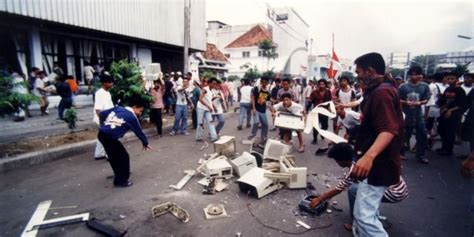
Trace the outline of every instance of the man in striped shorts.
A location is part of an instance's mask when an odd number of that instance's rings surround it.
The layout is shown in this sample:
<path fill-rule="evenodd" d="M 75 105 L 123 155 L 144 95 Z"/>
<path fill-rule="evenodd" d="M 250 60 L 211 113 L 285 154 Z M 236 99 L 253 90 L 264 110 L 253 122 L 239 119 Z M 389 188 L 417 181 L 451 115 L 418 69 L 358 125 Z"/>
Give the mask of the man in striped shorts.
<path fill-rule="evenodd" d="M 353 218 L 353 210 L 354 204 L 356 197 L 358 185 L 358 181 L 348 176 L 352 172 L 348 172 L 348 175 L 335 187 L 316 198 L 312 199 L 310 206 L 314 208 L 315 207 L 325 200 L 330 199 L 335 196 L 348 189 L 348 195 L 350 210 L 351 218 Z M 353 148 L 347 143 L 338 143 L 333 146 L 328 153 L 328 157 L 334 159 L 338 165 L 344 168 L 349 168 L 350 166 L 351 171 L 354 164 L 353 157 Z M 408 191 L 407 186 L 403 178 L 400 176 L 399 182 L 396 184 L 387 187 L 384 193 L 382 200 L 383 203 L 396 203 L 401 201 L 405 199 L 408 195 Z M 347 230 L 352 231 L 352 224 L 344 224 L 344 226 Z"/>

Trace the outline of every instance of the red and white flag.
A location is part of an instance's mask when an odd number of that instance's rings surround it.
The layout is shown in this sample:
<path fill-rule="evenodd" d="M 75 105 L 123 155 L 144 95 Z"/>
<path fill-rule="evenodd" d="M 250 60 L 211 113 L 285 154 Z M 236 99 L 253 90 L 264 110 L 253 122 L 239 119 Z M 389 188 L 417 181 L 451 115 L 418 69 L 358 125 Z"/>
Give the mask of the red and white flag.
<path fill-rule="evenodd" d="M 340 69 L 339 60 L 334 50 L 333 49 L 332 56 L 328 71 L 327 72 L 328 77 L 331 78 L 335 78 L 338 71 L 338 70 L 335 69 L 335 66 L 338 66 Z"/>

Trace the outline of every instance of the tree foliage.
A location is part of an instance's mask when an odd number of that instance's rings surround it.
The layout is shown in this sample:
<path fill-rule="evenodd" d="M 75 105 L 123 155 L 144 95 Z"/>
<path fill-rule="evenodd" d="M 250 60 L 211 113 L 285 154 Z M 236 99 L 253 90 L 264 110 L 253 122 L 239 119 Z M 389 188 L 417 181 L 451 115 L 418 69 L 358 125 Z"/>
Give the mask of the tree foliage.
<path fill-rule="evenodd" d="M 269 40 L 268 39 L 260 41 L 258 47 L 260 48 L 258 49 L 262 51 L 262 56 L 266 58 L 267 58 L 267 71 L 268 69 L 269 61 L 278 57 L 278 53 L 276 52 L 277 46 L 272 40 Z"/>
<path fill-rule="evenodd" d="M 239 81 L 240 79 L 241 78 L 235 75 L 230 75 L 232 76 L 228 76 L 227 79 L 229 81 Z"/>
<path fill-rule="evenodd" d="M 67 124 L 68 124 L 68 128 L 72 130 L 76 128 L 77 117 L 77 113 L 75 109 L 73 108 L 71 108 L 66 110 L 65 111 L 64 119 Z"/>
<path fill-rule="evenodd" d="M 122 60 L 118 62 L 113 62 L 111 66 L 110 73 L 115 80 L 114 85 L 110 90 L 112 97 L 114 103 L 122 106 L 126 106 L 130 105 L 131 99 L 138 97 L 149 104 L 153 101 L 153 97 L 148 94 L 144 86 L 144 81 L 141 76 L 140 67 L 135 63 L 130 63 L 125 60 Z"/>
<path fill-rule="evenodd" d="M 243 77 L 243 79 L 249 80 L 253 82 L 256 79 L 261 77 L 261 73 L 259 71 L 256 66 L 252 67 L 249 66 Z"/>
<path fill-rule="evenodd" d="M 14 78 L 8 74 L 4 72 L 0 72 L 0 116 L 10 115 L 16 113 L 21 109 L 25 109 L 31 102 L 39 100 L 37 97 L 28 93 L 22 93 L 17 89 L 22 87 L 22 89 L 26 91 L 27 85 L 25 81 L 19 82 L 15 82 Z"/>
<path fill-rule="evenodd" d="M 274 79 L 276 74 L 273 70 L 273 69 L 269 70 L 268 70 L 262 73 L 261 77 L 262 75 L 262 77 L 265 76 L 269 77 L 270 79 Z"/>
<path fill-rule="evenodd" d="M 209 79 L 213 77 L 216 77 L 216 74 L 214 72 L 210 71 L 204 71 L 202 74 L 203 79 L 205 77 Z"/>

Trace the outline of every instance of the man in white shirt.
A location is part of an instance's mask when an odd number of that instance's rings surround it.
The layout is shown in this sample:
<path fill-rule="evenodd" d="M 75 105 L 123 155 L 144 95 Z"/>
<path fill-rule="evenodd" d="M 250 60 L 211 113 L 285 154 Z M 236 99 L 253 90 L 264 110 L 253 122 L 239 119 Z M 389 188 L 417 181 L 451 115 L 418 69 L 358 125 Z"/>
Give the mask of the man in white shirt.
<path fill-rule="evenodd" d="M 233 106 L 233 98 L 235 86 L 234 87 L 234 82 L 229 80 L 225 82 L 228 88 L 229 93 L 228 98 L 227 98 L 230 105 Z"/>
<path fill-rule="evenodd" d="M 294 78 L 293 81 L 294 85 L 293 83 L 293 87 L 292 89 L 294 92 L 295 97 L 294 99 L 298 104 L 301 100 L 302 88 L 300 83 L 300 79 L 298 78 Z"/>
<path fill-rule="evenodd" d="M 218 79 L 217 82 L 213 81 L 212 84 L 213 89 L 211 90 L 212 94 L 212 104 L 215 110 L 212 112 L 213 121 L 217 121 L 216 130 L 217 135 L 220 136 L 220 133 L 224 126 L 225 122 L 224 111 L 227 111 L 227 107 L 226 104 L 227 101 L 224 95 L 222 88 L 222 82 Z"/>
<path fill-rule="evenodd" d="M 100 76 L 100 79 L 102 86 L 95 94 L 94 109 L 94 116 L 93 121 L 100 127 L 99 113 L 102 111 L 113 108 L 114 106 L 111 95 L 109 91 L 113 87 L 114 79 L 110 76 L 105 74 Z M 97 160 L 106 159 L 106 153 L 102 144 L 97 139 L 94 157 L 96 161 Z"/>
<path fill-rule="evenodd" d="M 293 101 L 292 100 L 292 95 L 289 93 L 285 93 L 281 95 L 282 101 L 277 104 L 273 106 L 272 115 L 274 119 L 276 115 L 276 111 L 288 112 L 294 115 L 301 116 L 306 116 L 303 106 Z M 288 146 L 289 145 L 291 144 L 292 133 L 292 130 L 284 128 L 280 128 L 280 136 Z M 298 152 L 303 153 L 305 148 L 301 131 L 297 131 L 299 146 Z"/>
<path fill-rule="evenodd" d="M 48 97 L 50 93 L 46 86 L 45 81 L 45 73 L 44 71 L 40 71 L 37 73 L 37 77 L 35 81 L 33 94 L 38 97 L 39 97 L 39 102 L 40 106 L 41 116 L 46 115 L 48 115 L 47 109 L 49 105 Z"/>
<path fill-rule="evenodd" d="M 311 108 L 312 102 L 310 98 L 310 96 L 313 90 L 314 85 L 314 81 L 312 80 L 308 80 L 308 82 L 306 86 L 303 91 L 303 96 L 305 107 L 306 112 L 310 112 L 309 111 Z"/>
<path fill-rule="evenodd" d="M 472 89 L 472 82 L 473 78 L 472 77 L 472 72 L 471 74 L 467 74 L 463 75 L 464 79 L 464 81 L 462 85 L 461 84 L 461 88 L 466 92 L 466 95 L 470 95 L 469 94 Z"/>
<path fill-rule="evenodd" d="M 209 132 L 211 137 L 211 142 L 217 141 L 218 137 L 214 125 L 210 122 L 212 121 L 212 117 L 211 113 L 215 110 L 212 104 L 212 94 L 211 89 L 213 89 L 213 85 L 217 83 L 217 79 L 213 77 L 209 80 L 210 85 L 206 85 L 206 81 L 203 79 L 203 86 L 197 106 L 196 110 L 197 116 L 197 121 L 198 125 L 196 131 L 196 135 L 195 139 L 199 142 L 203 141 L 202 135 L 202 131 L 204 126 L 204 122 L 206 122 L 208 127 Z"/>
<path fill-rule="evenodd" d="M 85 65 L 83 69 L 84 73 L 85 84 L 86 83 L 88 87 L 88 94 L 91 94 L 92 86 L 92 80 L 94 76 L 95 71 L 93 67 L 91 66 L 89 62 L 85 61 L 84 64 Z"/>
<path fill-rule="evenodd" d="M 242 127 L 244 120 L 248 115 L 248 111 L 250 111 L 251 107 L 251 96 L 253 87 L 251 85 L 250 87 L 250 82 L 247 78 L 244 81 L 244 87 L 243 85 L 240 89 L 241 98 L 240 96 L 240 109 L 239 120 L 239 124 L 237 128 L 238 130 L 242 130 Z"/>
<path fill-rule="evenodd" d="M 177 96 L 176 102 L 175 119 L 173 128 L 171 132 L 170 131 L 170 136 L 174 136 L 178 131 L 183 135 L 190 135 L 187 131 L 188 108 L 188 106 L 192 106 L 192 102 L 190 101 L 191 91 L 189 87 L 189 79 L 182 79 L 182 85 L 178 85 L 175 91 Z"/>
<path fill-rule="evenodd" d="M 357 133 L 358 129 L 360 125 L 360 114 L 352 110 L 345 110 L 343 106 L 337 106 L 336 108 L 336 112 L 338 116 L 338 124 L 335 130 L 335 134 L 338 134 L 340 129 L 343 127 L 346 129 L 346 133 L 343 137 L 348 140 L 350 144 L 354 140 Z"/>

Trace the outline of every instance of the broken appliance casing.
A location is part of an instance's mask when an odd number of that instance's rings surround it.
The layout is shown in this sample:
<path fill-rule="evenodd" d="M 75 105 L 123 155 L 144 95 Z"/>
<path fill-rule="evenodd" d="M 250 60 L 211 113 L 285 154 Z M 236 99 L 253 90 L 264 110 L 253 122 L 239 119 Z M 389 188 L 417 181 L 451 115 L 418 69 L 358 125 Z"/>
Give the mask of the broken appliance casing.
<path fill-rule="evenodd" d="M 307 168 L 305 167 L 296 167 L 292 165 L 291 164 L 288 160 L 284 159 L 280 162 L 280 172 L 290 174 L 290 179 L 285 182 L 287 187 L 291 189 L 306 188 L 307 184 Z"/>
<path fill-rule="evenodd" d="M 258 166 L 257 165 L 256 158 L 252 155 L 249 153 L 244 151 L 242 155 L 230 161 L 231 164 L 234 172 L 238 177 L 242 176 L 251 169 Z"/>
<path fill-rule="evenodd" d="M 311 200 L 319 196 L 312 194 L 304 197 L 300 202 L 298 206 L 298 207 L 300 210 L 310 214 L 318 216 L 325 212 L 328 206 L 328 202 L 327 201 L 323 201 L 317 206 L 313 208 L 310 207 Z"/>
<path fill-rule="evenodd" d="M 298 131 L 303 131 L 305 127 L 305 123 L 304 118 L 303 116 L 296 115 L 289 113 L 281 112 L 277 112 L 274 123 L 276 127 L 288 129 Z"/>
<path fill-rule="evenodd" d="M 237 181 L 240 191 L 245 193 L 249 193 L 249 195 L 255 197 L 259 199 L 267 195 L 272 192 L 273 192 L 282 188 L 282 185 L 273 181 L 272 179 L 264 177 L 264 173 L 270 173 L 270 172 L 258 167 L 254 167 L 247 172 L 240 178 Z"/>
<path fill-rule="evenodd" d="M 230 158 L 235 157 L 236 153 L 236 144 L 235 137 L 233 136 L 221 136 L 218 140 L 213 143 L 214 148 L 214 152 L 219 154 Z"/>
<path fill-rule="evenodd" d="M 268 139 L 266 143 L 263 155 L 263 158 L 273 160 L 280 161 L 288 154 L 290 150 L 290 146 L 287 145 L 277 140 Z"/>
<path fill-rule="evenodd" d="M 233 177 L 232 171 L 232 167 L 225 156 L 221 156 L 217 158 L 208 162 L 205 166 L 205 171 L 206 177 L 211 178 L 222 178 L 229 179 Z"/>

